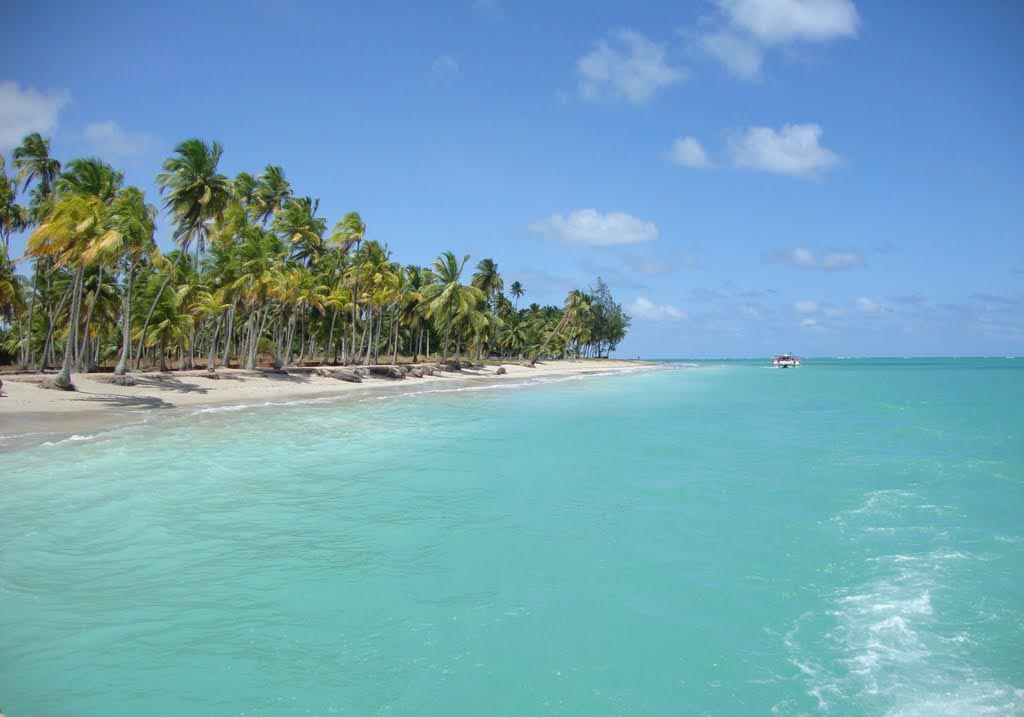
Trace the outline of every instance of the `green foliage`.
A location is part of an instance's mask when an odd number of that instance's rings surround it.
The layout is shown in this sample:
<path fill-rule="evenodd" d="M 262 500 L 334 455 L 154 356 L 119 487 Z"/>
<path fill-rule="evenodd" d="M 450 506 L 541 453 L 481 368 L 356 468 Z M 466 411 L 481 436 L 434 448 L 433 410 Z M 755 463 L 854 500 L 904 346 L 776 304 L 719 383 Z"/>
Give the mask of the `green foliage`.
<path fill-rule="evenodd" d="M 190 366 L 197 355 L 254 366 L 258 357 L 274 356 L 275 363 L 316 356 L 321 360 L 375 361 L 384 356 L 438 354 L 443 360 L 474 351 L 477 357 L 602 356 L 613 350 L 629 328 L 629 320 L 600 278 L 587 292 L 571 291 L 562 306 L 518 306 L 527 289 L 514 280 L 505 295 L 505 281 L 494 259 L 481 259 L 467 278 L 468 257 L 445 251 L 427 268 L 395 262 L 388 247 L 366 237 L 367 225 L 357 212 L 348 212 L 328 231 L 316 198 L 295 195 L 281 167 L 268 164 L 259 175 L 241 172 L 232 181 L 219 172 L 222 146 L 192 138 L 177 145 L 156 179 L 167 216 L 173 221 L 176 250 L 163 254 L 155 242 L 157 211 L 137 187 L 123 187 L 123 174 L 98 158 L 75 158 L 63 166 L 49 155 L 49 140 L 32 134 L 13 152 L 13 179 L 0 156 L 0 238 L 30 227 L 25 259 L 30 277 L 17 273 L 6 251 L 0 257 L 0 326 L 3 358 L 28 367 L 64 361 L 62 376 L 94 361 L 118 361 L 119 373 L 141 354 L 149 366 L 182 360 Z"/>

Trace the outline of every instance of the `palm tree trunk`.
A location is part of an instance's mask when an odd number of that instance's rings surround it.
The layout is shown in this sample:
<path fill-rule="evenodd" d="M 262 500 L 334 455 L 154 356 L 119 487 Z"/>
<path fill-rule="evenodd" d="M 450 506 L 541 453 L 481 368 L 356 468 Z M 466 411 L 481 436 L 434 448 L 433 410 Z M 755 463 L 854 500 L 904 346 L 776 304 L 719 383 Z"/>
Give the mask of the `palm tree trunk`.
<path fill-rule="evenodd" d="M 366 347 L 366 354 L 365 363 L 367 366 L 370 362 L 370 341 L 367 334 L 373 323 L 373 304 L 371 302 L 368 308 L 368 317 L 364 324 L 364 329 L 358 352 L 361 356 L 364 343 Z"/>
<path fill-rule="evenodd" d="M 32 294 L 30 302 L 28 324 L 28 337 L 23 354 L 24 357 L 20 367 L 25 370 L 31 365 L 32 359 L 31 348 L 32 350 L 31 334 L 33 327 L 35 306 L 38 293 L 38 281 L 40 268 L 38 260 L 34 262 L 33 285 Z"/>
<path fill-rule="evenodd" d="M 40 373 L 46 370 L 48 352 L 52 353 L 52 340 L 56 325 L 51 316 L 49 321 L 47 334 L 44 343 L 41 360 Z M 75 287 L 74 279 L 68 286 L 63 295 L 56 312 L 58 314 L 63 310 L 68 298 L 73 295 Z"/>
<path fill-rule="evenodd" d="M 83 357 L 87 356 L 90 339 L 89 329 L 91 320 L 102 284 L 103 272 L 102 266 L 100 267 L 97 278 L 97 284 L 92 296 L 92 300 L 86 315 L 84 330 L 85 335 L 82 342 L 82 347 L 78 357 L 76 359 L 76 369 L 81 366 Z"/>
<path fill-rule="evenodd" d="M 235 311 L 234 304 L 225 310 L 226 329 L 225 336 L 225 343 L 223 363 L 224 367 L 230 367 L 230 352 L 233 336 L 233 322 Z"/>
<path fill-rule="evenodd" d="M 76 390 L 71 380 L 72 362 L 72 356 L 77 338 L 76 331 L 79 317 L 82 285 L 84 278 L 84 266 L 80 266 L 77 271 L 73 283 L 73 294 L 69 327 L 69 334 L 65 349 L 61 371 L 54 381 L 55 387 L 65 390 Z"/>
<path fill-rule="evenodd" d="M 530 362 L 530 366 L 534 366 L 539 358 L 547 347 L 553 337 L 559 334 L 570 319 L 570 312 L 566 308 L 561 319 L 554 329 L 548 336 L 546 340 L 541 344 L 536 353 Z"/>
<path fill-rule="evenodd" d="M 324 358 L 323 364 L 329 363 L 328 357 L 333 347 L 333 339 L 336 319 L 337 317 L 338 311 L 336 307 L 333 311 L 332 316 L 327 344 L 325 345 Z"/>
<path fill-rule="evenodd" d="M 130 360 L 131 348 L 130 331 L 131 309 L 133 274 L 133 266 L 129 265 L 126 277 L 126 289 L 122 321 L 122 342 L 121 355 L 114 371 L 115 375 L 125 375 L 127 371 L 127 365 Z"/>
<path fill-rule="evenodd" d="M 178 266 L 186 253 L 183 249 L 179 253 L 175 261 L 161 285 L 147 314 L 142 326 L 142 331 L 138 348 L 138 352 L 139 356 L 137 360 L 141 360 L 141 356 L 143 345 L 143 341 L 150 321 L 161 298 L 164 291 L 174 275 Z M 138 370 L 138 363 L 134 368 Z"/>
<path fill-rule="evenodd" d="M 208 371 L 216 371 L 216 349 L 220 326 L 224 318 L 218 315 L 214 320 L 213 332 L 212 333 L 207 363 L 206 367 Z"/>

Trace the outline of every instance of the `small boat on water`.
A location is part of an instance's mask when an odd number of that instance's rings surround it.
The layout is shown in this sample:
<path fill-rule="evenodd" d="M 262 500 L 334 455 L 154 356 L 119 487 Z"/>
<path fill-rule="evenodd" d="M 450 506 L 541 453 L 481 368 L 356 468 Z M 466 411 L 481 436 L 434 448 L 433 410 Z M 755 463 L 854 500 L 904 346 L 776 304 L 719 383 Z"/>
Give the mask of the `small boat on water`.
<path fill-rule="evenodd" d="M 772 358 L 772 365 L 778 368 L 791 368 L 800 366 L 800 358 L 789 354 L 783 354 Z"/>

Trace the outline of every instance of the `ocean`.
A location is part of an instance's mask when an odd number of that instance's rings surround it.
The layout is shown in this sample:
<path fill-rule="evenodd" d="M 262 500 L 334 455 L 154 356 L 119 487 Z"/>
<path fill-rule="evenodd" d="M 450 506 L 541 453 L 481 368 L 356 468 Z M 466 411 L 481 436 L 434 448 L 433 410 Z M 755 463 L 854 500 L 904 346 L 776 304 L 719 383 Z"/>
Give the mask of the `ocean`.
<path fill-rule="evenodd" d="M 1024 360 L 1014 359 L 808 360 L 797 370 L 772 369 L 763 360 L 672 363 L 635 373 L 507 384 L 160 415 L 145 424 L 3 453 L 0 473 L 0 707 L 10 717 L 209 715 L 745 715 L 925 716 L 1024 715 Z"/>

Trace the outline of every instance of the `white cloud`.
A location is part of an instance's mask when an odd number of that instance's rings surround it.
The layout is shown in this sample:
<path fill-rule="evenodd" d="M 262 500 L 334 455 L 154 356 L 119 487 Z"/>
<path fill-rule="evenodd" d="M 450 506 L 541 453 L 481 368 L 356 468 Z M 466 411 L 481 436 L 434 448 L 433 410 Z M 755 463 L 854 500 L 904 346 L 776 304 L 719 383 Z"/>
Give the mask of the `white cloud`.
<path fill-rule="evenodd" d="M 806 330 L 816 333 L 822 333 L 826 332 L 826 327 L 819 323 L 816 319 L 810 318 L 805 318 L 800 321 L 800 327 Z"/>
<path fill-rule="evenodd" d="M 683 80 L 687 74 L 684 69 L 667 64 L 665 47 L 650 40 L 642 34 L 628 29 L 624 29 L 612 34 L 619 47 L 614 47 L 605 39 L 600 40 L 595 49 L 577 60 L 577 72 L 579 76 L 579 93 L 586 100 L 595 101 L 605 98 L 613 100 L 625 100 L 636 105 L 647 103 L 659 89 L 673 85 Z"/>
<path fill-rule="evenodd" d="M 106 157 L 113 156 L 123 158 L 128 158 L 141 156 L 153 148 L 158 142 L 155 137 L 146 133 L 127 133 L 116 123 L 111 121 L 88 124 L 81 135 L 99 155 Z"/>
<path fill-rule="evenodd" d="M 697 44 L 703 51 L 722 62 L 730 72 L 744 79 L 754 79 L 760 75 L 765 52 L 772 48 L 790 46 L 797 43 L 821 43 L 840 38 L 855 36 L 861 21 L 852 0 L 714 0 L 721 13 L 713 30 L 699 37 Z"/>
<path fill-rule="evenodd" d="M 626 309 L 628 313 L 638 318 L 657 321 L 660 320 L 688 320 L 689 316 L 683 311 L 669 304 L 656 304 L 644 297 L 637 297 L 634 301 L 626 305 Z"/>
<path fill-rule="evenodd" d="M 833 271 L 860 267 L 864 265 L 862 257 L 856 251 L 827 251 L 820 256 L 811 250 L 800 247 L 795 247 L 781 250 L 772 249 L 765 252 L 764 257 L 765 262 L 786 264 L 800 268 L 826 270 Z"/>
<path fill-rule="evenodd" d="M 580 209 L 572 212 L 567 215 L 555 214 L 532 223 L 529 227 L 531 231 L 567 244 L 598 246 L 609 246 L 642 243 L 655 240 L 659 235 L 659 228 L 653 223 L 622 212 L 601 213 L 594 209 Z"/>
<path fill-rule="evenodd" d="M 30 87 L 22 88 L 18 83 L 11 81 L 0 81 L 0 151 L 5 151 L 18 146 L 26 135 L 35 132 L 46 135 L 58 127 L 58 117 L 61 110 L 71 99 L 68 90 L 56 90 L 48 92 L 42 92 Z"/>
<path fill-rule="evenodd" d="M 821 42 L 843 37 L 855 36 L 860 20 L 852 0 L 717 0 L 718 5 L 726 15 L 733 26 L 749 34 L 767 46 L 784 44 L 796 41 Z"/>
<path fill-rule="evenodd" d="M 703 147 L 697 139 L 687 136 L 688 137 L 679 138 L 674 141 L 671 152 L 671 160 L 676 164 L 683 166 L 694 168 L 707 168 L 712 166 Z"/>
<path fill-rule="evenodd" d="M 735 167 L 783 174 L 801 178 L 814 178 L 841 162 L 839 156 L 819 144 L 823 130 L 819 125 L 811 123 L 799 125 L 785 125 L 778 131 L 768 127 L 752 127 L 741 133 L 735 133 L 728 139 L 728 151 Z"/>
<path fill-rule="evenodd" d="M 805 299 L 801 299 L 793 302 L 793 307 L 798 313 L 806 315 L 815 314 L 819 314 L 829 318 L 834 318 L 842 315 L 842 310 L 832 304 Z"/>
<path fill-rule="evenodd" d="M 755 42 L 729 32 L 708 33 L 699 39 L 699 44 L 702 49 L 719 60 L 734 74 L 745 79 L 753 79 L 760 75 L 763 58 L 763 49 Z"/>
<path fill-rule="evenodd" d="M 854 304 L 857 309 L 862 312 L 868 314 L 878 315 L 886 313 L 891 313 L 895 310 L 891 307 L 880 303 L 866 297 L 860 297 L 855 300 Z"/>
<path fill-rule="evenodd" d="M 443 76 L 453 76 L 459 74 L 460 70 L 458 62 L 451 55 L 444 55 L 435 59 L 432 64 L 432 70 L 435 74 Z"/>

